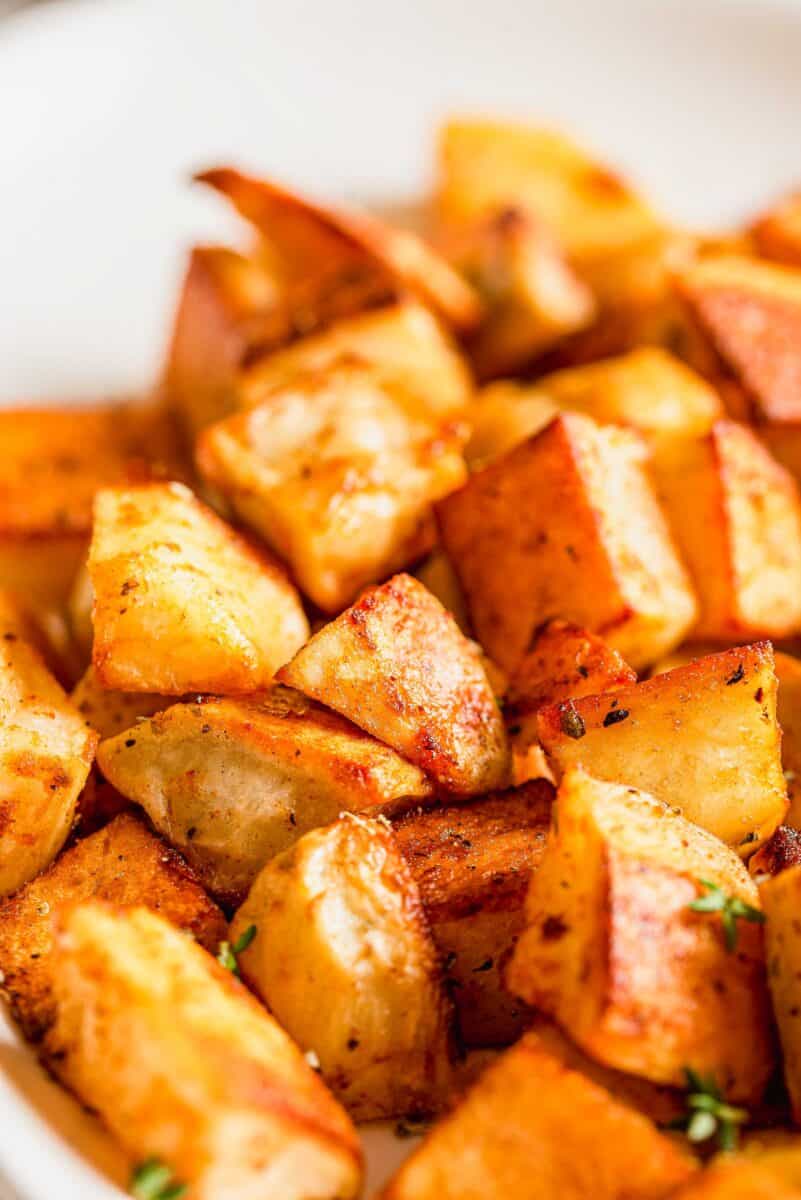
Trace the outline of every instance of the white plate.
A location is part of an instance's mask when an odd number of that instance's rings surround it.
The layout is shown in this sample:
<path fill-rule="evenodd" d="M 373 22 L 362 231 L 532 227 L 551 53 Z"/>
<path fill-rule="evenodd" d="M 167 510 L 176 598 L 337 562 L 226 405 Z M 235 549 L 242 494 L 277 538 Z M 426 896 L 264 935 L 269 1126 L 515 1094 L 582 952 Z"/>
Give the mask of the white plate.
<path fill-rule="evenodd" d="M 801 178 L 801 3 L 729 0 L 558 0 L 427 0 L 417 5 L 386 0 L 273 3 L 268 0 L 88 0 L 31 8 L 0 24 L 0 401 L 99 394 L 143 387 L 158 370 L 186 247 L 195 239 L 238 230 L 213 199 L 186 187 L 187 174 L 203 164 L 232 160 L 333 197 L 399 196 L 423 185 L 430 169 L 431 134 L 438 115 L 456 109 L 529 115 L 567 126 L 641 179 L 667 212 L 692 223 L 736 221 Z M 0 1169 L 31 1200 L 110 1200 L 120 1194 L 91 1166 L 124 1183 L 127 1167 L 92 1120 L 41 1074 L 29 1053 L 7 1028 L 0 1039 Z M 410 1143 L 370 1133 L 370 1193 L 406 1152 Z"/>

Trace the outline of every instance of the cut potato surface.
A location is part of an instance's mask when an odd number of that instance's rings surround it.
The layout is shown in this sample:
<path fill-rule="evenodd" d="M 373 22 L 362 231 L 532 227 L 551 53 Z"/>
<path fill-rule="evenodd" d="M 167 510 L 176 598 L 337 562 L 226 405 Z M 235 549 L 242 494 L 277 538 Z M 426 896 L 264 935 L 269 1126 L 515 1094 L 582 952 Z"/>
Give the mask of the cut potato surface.
<path fill-rule="evenodd" d="M 693 1175 L 695 1164 L 674 1142 L 645 1117 L 617 1101 L 608 1092 L 552 1055 L 534 1034 L 529 1034 L 486 1070 L 451 1114 L 440 1121 L 381 1194 L 383 1200 L 535 1200 L 662 1200 Z"/>
<path fill-rule="evenodd" d="M 220 699 L 178 704 L 101 744 L 97 760 L 105 777 L 123 794 L 143 807 L 159 832 L 184 855 L 213 894 L 238 903 L 264 864 L 311 828 L 331 822 L 343 811 L 386 813 L 428 800 L 433 789 L 423 773 L 388 747 L 341 718 L 287 689 L 279 688 L 250 700 Z"/>
<path fill-rule="evenodd" d="M 74 822 L 77 799 L 91 769 L 97 738 L 45 666 L 37 652 L 11 632 L 0 641 L 0 896 L 8 895 L 49 865 L 64 843 Z"/>
<path fill-rule="evenodd" d="M 769 970 L 769 982 L 782 1046 L 785 1078 L 792 1106 L 795 1125 L 801 1124 L 801 1026 L 798 1021 L 801 1010 L 801 928 L 798 917 L 801 900 L 801 865 L 793 865 L 760 885 L 760 896 L 766 917 L 766 952 Z"/>
<path fill-rule="evenodd" d="M 436 1110 L 443 1103 L 450 1081 L 450 1003 L 446 996 L 439 959 L 427 924 L 416 883 L 386 822 L 346 814 L 332 825 L 308 833 L 261 871 L 231 926 L 233 945 L 253 927 L 256 934 L 238 958 L 244 979 L 261 995 L 271 1012 L 302 1050 L 315 1053 L 324 1079 L 355 1119 L 368 1120 Z"/>
<path fill-rule="evenodd" d="M 437 505 L 442 540 L 463 586 L 475 632 L 488 654 L 507 670 L 513 670 L 528 649 L 541 623 L 560 616 L 599 634 L 635 668 L 645 666 L 682 639 L 696 616 L 695 599 L 644 468 L 644 444 L 630 431 L 596 425 L 589 417 L 570 413 L 555 418 L 542 431 L 471 477 L 467 484 Z"/>
<path fill-rule="evenodd" d="M 200 472 L 226 496 L 241 519 L 263 537 L 290 567 L 303 592 L 323 610 L 336 613 L 353 601 L 364 587 L 417 560 L 432 547 L 436 535 L 430 506 L 464 482 L 467 470 L 460 450 L 467 432 L 464 423 L 432 419 L 421 402 L 375 368 L 353 358 L 326 370 L 298 376 L 291 384 L 275 389 L 262 404 L 207 429 L 199 441 L 197 455 Z"/>
<path fill-rule="evenodd" d="M 131 1155 L 140 1160 L 159 1158 L 198 1200 L 239 1200 L 247 1194 L 265 1200 L 349 1200 L 360 1191 L 361 1176 L 359 1143 L 349 1119 L 284 1032 L 235 979 L 206 952 L 162 918 L 142 908 L 118 909 L 93 901 L 63 910 L 56 924 L 54 956 L 57 1021 L 48 1036 L 47 1051 L 57 1074 L 85 1103 L 93 1107 Z"/>
<path fill-rule="evenodd" d="M 109 738 L 129 728 L 139 719 L 151 716 L 175 702 L 174 698 L 146 692 L 123 692 L 106 689 L 99 682 L 95 669 L 90 666 L 77 683 L 70 696 L 71 702 L 84 718 L 88 726 L 99 734 L 101 738 Z"/>
<path fill-rule="evenodd" d="M 383 741 L 432 776 L 442 788 L 457 793 L 476 794 L 507 783 L 510 770 L 509 750 L 500 710 L 478 656 L 441 604 L 414 578 L 399 574 L 382 586 L 367 591 L 353 607 L 321 629 L 279 674 L 279 679 L 336 710 Z"/>
<path fill-rule="evenodd" d="M 717 839 L 651 797 L 632 788 L 599 781 L 576 769 L 566 774 L 557 793 L 552 831 L 526 900 L 526 926 L 517 943 L 507 973 L 507 986 L 526 1002 L 555 1018 L 584 1051 L 604 1064 L 659 1083 L 683 1087 L 688 1066 L 704 1078 L 712 1077 L 727 1098 L 755 1102 L 761 1097 L 773 1066 L 772 1032 L 756 888 L 739 858 Z M 714 889 L 737 900 L 747 918 L 736 920 L 732 931 L 719 912 L 693 911 L 698 898 Z"/>
<path fill-rule="evenodd" d="M 122 905 L 145 905 L 191 935 L 213 954 L 228 930 L 223 913 L 208 897 L 182 859 L 132 815 L 120 815 L 103 829 L 69 847 L 46 871 L 0 905 L 0 968 L 3 974 L 3 988 L 27 1037 L 39 1041 L 55 1017 L 52 918 L 62 905 L 96 898 Z"/>
<path fill-rule="evenodd" d="M 777 685 L 770 644 L 758 643 L 705 657 L 609 695 L 586 697 L 541 709 L 538 718 L 540 737 L 551 764 L 559 774 L 578 763 L 599 779 L 618 782 L 649 792 L 747 857 L 779 827 L 787 808 L 786 786 L 780 759 L 780 733 L 776 718 Z"/>
<path fill-rule="evenodd" d="M 188 691 L 232 693 L 251 692 L 268 685 L 277 669 L 305 642 L 309 627 L 297 593 L 277 564 L 248 544 L 180 484 L 168 484 L 106 490 L 97 495 L 89 567 L 94 595 L 93 665 L 101 685 L 112 689 L 179 695 Z"/>

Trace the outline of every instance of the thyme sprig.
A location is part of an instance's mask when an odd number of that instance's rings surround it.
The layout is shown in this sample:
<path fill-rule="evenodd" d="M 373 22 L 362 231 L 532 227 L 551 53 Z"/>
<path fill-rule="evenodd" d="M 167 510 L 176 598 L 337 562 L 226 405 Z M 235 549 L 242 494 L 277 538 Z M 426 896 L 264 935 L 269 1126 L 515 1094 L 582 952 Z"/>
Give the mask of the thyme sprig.
<path fill-rule="evenodd" d="M 228 940 L 220 942 L 217 961 L 239 978 L 240 972 L 237 956 L 246 950 L 251 944 L 257 933 L 257 926 L 253 924 L 246 928 L 237 941 L 232 944 Z"/>
<path fill-rule="evenodd" d="M 684 1067 L 687 1083 L 686 1114 L 670 1124 L 670 1128 L 682 1129 L 690 1143 L 699 1144 L 716 1136 L 720 1150 L 731 1153 L 737 1148 L 740 1127 L 748 1121 L 749 1114 L 745 1109 L 728 1104 L 713 1077 L 704 1077 L 689 1067 Z"/>
<path fill-rule="evenodd" d="M 704 913 L 720 913 L 726 948 L 730 953 L 736 949 L 738 938 L 737 920 L 743 920 L 754 923 L 764 923 L 765 917 L 762 911 L 750 905 L 737 896 L 728 895 L 715 883 L 700 878 L 697 882 L 706 889 L 706 893 L 687 905 L 692 911 Z"/>

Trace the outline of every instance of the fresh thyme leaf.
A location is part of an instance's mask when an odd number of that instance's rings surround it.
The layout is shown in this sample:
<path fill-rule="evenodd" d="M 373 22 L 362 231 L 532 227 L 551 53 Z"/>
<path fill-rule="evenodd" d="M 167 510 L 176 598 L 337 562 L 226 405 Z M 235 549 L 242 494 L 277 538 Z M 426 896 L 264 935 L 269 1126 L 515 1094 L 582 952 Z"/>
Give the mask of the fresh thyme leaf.
<path fill-rule="evenodd" d="M 226 940 L 220 943 L 216 960 L 225 968 L 239 978 L 240 973 L 237 955 L 245 951 L 255 938 L 257 931 L 257 925 L 249 925 L 233 945 Z"/>
<path fill-rule="evenodd" d="M 234 954 L 237 955 L 245 951 L 250 946 L 256 935 L 257 931 L 257 926 L 252 924 L 244 930 L 239 939 L 234 944 L 232 948 Z"/>
<path fill-rule="evenodd" d="M 738 938 L 737 920 L 743 920 L 753 923 L 763 923 L 765 919 L 762 911 L 748 904 L 739 897 L 727 895 L 719 886 L 709 881 L 698 879 L 698 883 L 707 890 L 705 894 L 697 898 L 687 906 L 695 912 L 708 913 L 720 912 L 726 950 L 731 953 L 736 949 Z"/>
<path fill-rule="evenodd" d="M 187 1185 L 177 1182 L 170 1167 L 157 1158 L 154 1157 L 146 1160 L 133 1169 L 130 1184 L 130 1191 L 137 1200 L 177 1200 L 187 1191 Z"/>
<path fill-rule="evenodd" d="M 732 1152 L 737 1146 L 740 1127 L 748 1121 L 748 1113 L 745 1109 L 732 1106 L 725 1101 L 714 1078 L 710 1077 L 705 1078 L 691 1068 L 685 1067 L 688 1091 L 685 1100 L 687 1112 L 684 1116 L 671 1123 L 669 1127 L 683 1130 L 689 1141 L 696 1143 L 705 1142 L 715 1136 L 721 1151 Z"/>

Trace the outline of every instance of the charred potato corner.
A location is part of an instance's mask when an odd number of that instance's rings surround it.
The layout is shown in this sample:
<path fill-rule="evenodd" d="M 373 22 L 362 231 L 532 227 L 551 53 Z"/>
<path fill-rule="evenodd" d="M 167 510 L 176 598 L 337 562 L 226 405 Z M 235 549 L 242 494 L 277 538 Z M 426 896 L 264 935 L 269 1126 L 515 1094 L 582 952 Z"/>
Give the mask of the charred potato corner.
<path fill-rule="evenodd" d="M 130 1161 L 130 1193 L 140 1200 L 782 1200 L 801 1195 L 801 684 L 801 202 L 797 193 L 769 205 L 742 230 L 696 233 L 675 226 L 611 168 L 553 130 L 460 117 L 440 131 L 434 186 L 412 228 L 298 194 L 285 183 L 221 166 L 196 177 L 248 230 L 242 244 L 192 249 L 155 398 L 0 413 L 0 984 L 12 1018 L 52 1076 L 97 1115 Z M 409 1135 L 390 1175 L 371 1148 Z"/>

